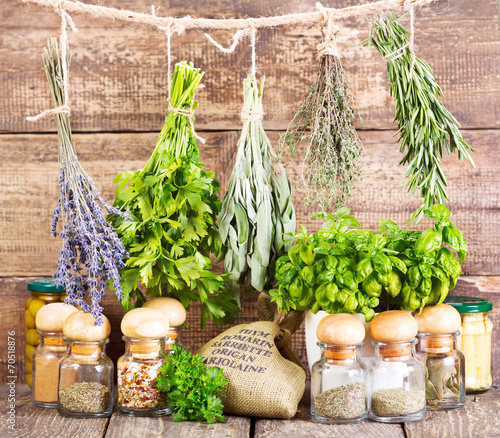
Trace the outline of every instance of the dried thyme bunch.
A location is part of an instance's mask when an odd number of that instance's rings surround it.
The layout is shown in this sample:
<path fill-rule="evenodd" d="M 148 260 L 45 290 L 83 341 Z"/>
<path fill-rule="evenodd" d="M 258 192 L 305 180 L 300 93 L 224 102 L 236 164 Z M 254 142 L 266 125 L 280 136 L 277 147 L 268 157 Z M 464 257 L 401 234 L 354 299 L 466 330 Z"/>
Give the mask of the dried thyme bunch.
<path fill-rule="evenodd" d="M 321 55 L 315 82 L 308 89 L 309 93 L 291 123 L 286 133 L 282 138 L 279 152 L 280 158 L 287 149 L 293 157 L 298 145 L 306 138 L 308 146 L 305 155 L 303 166 L 308 162 L 307 176 L 302 169 L 301 185 L 305 192 L 304 202 L 306 206 L 317 204 L 322 210 L 343 205 L 351 195 L 352 182 L 355 176 L 360 174 L 360 163 L 361 143 L 353 125 L 355 112 L 351 104 L 350 86 L 344 69 L 338 57 L 331 54 Z"/>
<path fill-rule="evenodd" d="M 418 57 L 414 58 L 408 47 L 409 31 L 398 22 L 396 15 L 392 13 L 392 18 L 384 17 L 371 19 L 373 29 L 365 45 L 373 45 L 377 51 L 387 59 L 387 70 L 390 82 L 390 91 L 395 100 L 395 119 L 398 123 L 398 132 L 401 144 L 400 152 L 406 152 L 400 164 L 407 164 L 405 175 L 407 181 L 405 185 L 412 196 L 418 189 L 424 202 L 412 215 L 408 221 L 418 223 L 423 216 L 425 210 L 437 203 L 444 204 L 449 198 L 446 192 L 447 181 L 440 162 L 445 152 L 451 154 L 457 151 L 459 160 L 467 160 L 476 168 L 469 152 L 473 152 L 472 147 L 463 139 L 459 129 L 459 123 L 440 101 L 442 92 L 429 65 Z"/>
<path fill-rule="evenodd" d="M 64 286 L 68 295 L 67 303 L 81 306 L 85 312 L 91 312 L 96 319 L 96 325 L 102 324 L 102 309 L 100 302 L 108 281 L 113 286 L 118 298 L 122 298 L 122 291 L 119 270 L 125 266 L 123 259 L 128 259 L 128 254 L 117 235 L 106 221 L 101 206 L 111 213 L 124 217 L 124 213 L 108 204 L 100 195 L 92 180 L 85 172 L 78 160 L 70 126 L 69 114 L 60 112 L 57 116 L 57 124 L 59 143 L 59 161 L 61 169 L 59 175 L 60 196 L 52 217 L 52 235 L 56 237 L 57 222 L 62 221 L 63 231 L 58 234 L 64 241 L 63 248 L 59 253 L 58 267 L 54 276 L 56 285 Z M 69 65 L 70 52 L 60 53 L 56 39 L 51 39 L 44 51 L 43 60 L 53 102 L 56 107 L 64 105 L 64 86 L 61 56 L 66 56 Z M 91 301 L 90 305 L 83 300 L 86 288 Z"/>
<path fill-rule="evenodd" d="M 286 253 L 291 243 L 284 244 L 284 233 L 295 233 L 295 213 L 292 202 L 290 182 L 284 168 L 280 165 L 280 178 L 273 167 L 272 158 L 275 154 L 262 125 L 262 98 L 264 78 L 258 84 L 255 76 L 249 75 L 244 82 L 244 105 L 242 113 L 243 131 L 237 145 L 238 150 L 234 167 L 218 219 L 219 232 L 223 242 L 223 250 L 218 260 L 224 257 L 226 273 L 230 274 L 227 284 L 241 307 L 241 287 L 245 286 L 246 290 L 253 288 L 259 291 L 270 290 L 274 281 L 274 269 L 277 258 Z"/>

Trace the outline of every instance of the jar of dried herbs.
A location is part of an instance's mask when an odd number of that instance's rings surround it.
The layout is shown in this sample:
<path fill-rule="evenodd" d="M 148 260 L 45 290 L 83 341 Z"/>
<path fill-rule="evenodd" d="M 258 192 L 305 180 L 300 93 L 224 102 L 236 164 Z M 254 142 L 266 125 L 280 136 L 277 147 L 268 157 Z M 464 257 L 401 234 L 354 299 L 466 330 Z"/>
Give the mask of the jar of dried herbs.
<path fill-rule="evenodd" d="M 377 314 L 370 324 L 370 334 L 372 338 L 376 356 L 369 371 L 369 415 L 372 420 L 389 423 L 396 423 L 420 420 L 424 417 L 426 412 L 425 379 L 424 365 L 415 355 L 416 336 L 418 329 L 416 321 L 409 312 L 401 311 L 388 311 Z"/>
<path fill-rule="evenodd" d="M 363 324 L 354 316 L 345 314 L 336 314 L 327 316 L 321 320 L 317 328 L 318 345 L 321 350 L 321 359 L 313 365 L 311 373 L 311 416 L 314 421 L 325 423 L 356 423 L 367 419 L 366 388 L 366 374 L 364 366 L 358 360 L 359 349 L 363 346 L 365 331 Z"/>
<path fill-rule="evenodd" d="M 157 378 L 160 367 L 164 364 L 165 344 L 168 338 L 154 339 L 134 339 L 123 336 L 126 346 L 125 354 L 119 358 L 117 365 L 118 403 L 118 411 L 128 416 L 155 416 L 168 415 L 173 411 L 172 407 L 168 406 L 165 394 L 160 392 L 157 388 Z"/>
<path fill-rule="evenodd" d="M 91 314 L 80 311 L 72 314 L 66 319 L 63 328 L 65 339 L 68 344 L 68 354 L 60 363 L 57 412 L 64 416 L 81 418 L 92 417 L 107 417 L 112 415 L 113 409 L 113 382 L 114 366 L 112 361 L 105 353 L 105 345 L 109 342 L 110 324 L 107 318 L 103 315 L 103 325 L 94 325 L 95 317 Z"/>
<path fill-rule="evenodd" d="M 425 307 L 416 317 L 418 324 L 419 351 L 426 367 L 426 390 L 427 408 L 433 410 L 451 409 L 460 408 L 465 405 L 465 358 L 463 354 L 457 347 L 457 339 L 460 333 L 461 319 L 459 312 L 453 307 L 447 304 Z"/>

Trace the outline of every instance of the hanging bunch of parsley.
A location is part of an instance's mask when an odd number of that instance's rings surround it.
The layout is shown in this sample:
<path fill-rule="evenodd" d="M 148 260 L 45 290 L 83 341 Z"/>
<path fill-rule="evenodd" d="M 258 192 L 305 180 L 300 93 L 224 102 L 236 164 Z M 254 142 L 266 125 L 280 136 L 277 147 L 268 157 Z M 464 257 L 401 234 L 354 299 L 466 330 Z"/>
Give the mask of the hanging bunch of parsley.
<path fill-rule="evenodd" d="M 218 195 L 220 184 L 214 177 L 214 173 L 203 171 L 204 165 L 199 162 L 199 153 L 189 117 L 197 105 L 194 95 L 204 73 L 183 61 L 176 65 L 170 95 L 171 106 L 176 109 L 169 112 L 153 153 L 144 168 L 136 171 L 119 174 L 113 181 L 117 184 L 115 205 L 128 212 L 132 219 L 126 220 L 117 216 L 111 217 L 114 226 L 130 256 L 125 268 L 121 270 L 123 294 L 122 305 L 126 310 L 142 306 L 148 296 L 169 296 L 178 299 L 187 308 L 192 301 L 202 302 L 201 327 L 210 318 L 218 324 L 231 322 L 237 312 L 237 307 L 231 293 L 223 287 L 224 277 L 213 272 L 209 254 L 219 255 L 222 244 L 216 224 L 221 205 Z M 139 281 L 145 288 L 144 294 L 139 288 Z"/>

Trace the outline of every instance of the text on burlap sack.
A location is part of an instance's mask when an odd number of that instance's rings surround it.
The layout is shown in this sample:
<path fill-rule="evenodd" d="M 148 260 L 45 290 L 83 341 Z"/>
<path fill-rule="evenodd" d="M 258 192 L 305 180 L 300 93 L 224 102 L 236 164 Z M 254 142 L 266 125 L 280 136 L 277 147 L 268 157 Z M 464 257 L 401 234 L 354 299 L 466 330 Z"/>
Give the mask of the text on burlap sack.
<path fill-rule="evenodd" d="M 219 366 L 227 368 L 232 368 L 243 372 L 264 373 L 267 368 L 261 364 L 259 358 L 273 357 L 272 349 L 274 344 L 268 340 L 272 334 L 259 330 L 243 329 L 232 335 L 226 335 L 216 342 L 212 343 L 211 348 L 210 357 L 205 360 L 206 366 Z"/>

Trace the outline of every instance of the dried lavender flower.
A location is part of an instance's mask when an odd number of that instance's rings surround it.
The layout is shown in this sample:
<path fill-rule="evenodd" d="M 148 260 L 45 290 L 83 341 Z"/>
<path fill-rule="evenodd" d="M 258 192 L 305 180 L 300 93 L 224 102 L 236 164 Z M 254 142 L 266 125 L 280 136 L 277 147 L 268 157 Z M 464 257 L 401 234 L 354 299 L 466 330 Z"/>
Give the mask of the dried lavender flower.
<path fill-rule="evenodd" d="M 109 205 L 100 195 L 92 180 L 86 173 L 78 160 L 70 126 L 69 115 L 65 113 L 58 113 L 57 118 L 59 145 L 59 161 L 61 169 L 59 173 L 59 185 L 60 193 L 57 206 L 54 210 L 51 223 L 52 236 L 57 237 L 57 223 L 62 221 L 62 231 L 58 234 L 63 240 L 63 247 L 59 252 L 58 268 L 55 274 L 55 285 L 63 286 L 68 294 L 67 303 L 80 306 L 83 311 L 91 313 L 96 319 L 96 325 L 102 324 L 102 309 L 100 302 L 107 284 L 113 287 L 118 298 L 122 299 L 122 290 L 119 269 L 124 267 L 128 254 L 112 226 L 106 222 L 102 207 L 110 213 L 124 217 L 129 215 Z M 52 98 L 56 107 L 64 105 L 64 86 L 61 57 L 66 55 L 69 66 L 69 53 L 60 53 L 56 39 L 51 39 L 48 43 L 48 47 L 44 49 L 43 60 Z M 85 289 L 90 297 L 90 304 L 85 302 Z"/>

